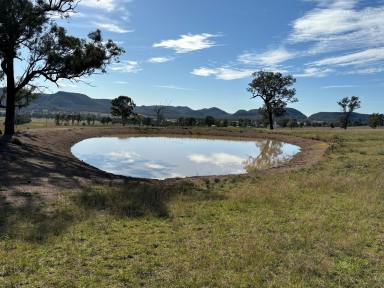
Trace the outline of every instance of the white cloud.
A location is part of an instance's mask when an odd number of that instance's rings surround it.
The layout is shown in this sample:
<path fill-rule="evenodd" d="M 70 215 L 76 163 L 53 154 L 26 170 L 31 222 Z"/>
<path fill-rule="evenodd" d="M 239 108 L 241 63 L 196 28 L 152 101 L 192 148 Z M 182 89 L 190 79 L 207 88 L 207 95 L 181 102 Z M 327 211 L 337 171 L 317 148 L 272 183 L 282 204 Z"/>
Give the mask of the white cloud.
<path fill-rule="evenodd" d="M 188 156 L 188 159 L 193 162 L 200 164 L 204 163 L 208 163 L 220 166 L 231 164 L 241 164 L 246 160 L 242 158 L 235 155 L 233 155 L 225 153 L 216 153 L 211 155 L 197 154 L 193 154 Z"/>
<path fill-rule="evenodd" d="M 220 80 L 234 80 L 246 78 L 251 76 L 251 74 L 255 71 L 248 69 L 237 69 L 229 67 L 223 66 L 225 67 L 213 68 L 214 69 L 210 68 L 203 67 L 194 69 L 191 73 L 192 74 L 196 76 L 206 77 L 213 76 Z"/>
<path fill-rule="evenodd" d="M 360 49 L 376 47 L 384 44 L 384 6 L 372 7 L 368 7 L 358 10 L 352 5 L 357 1 L 338 1 L 340 5 L 333 5 L 323 8 L 318 8 L 311 11 L 293 23 L 293 30 L 289 38 L 293 43 L 304 42 L 311 42 L 313 45 L 309 52 L 313 54 L 350 49 Z"/>
<path fill-rule="evenodd" d="M 384 60 L 384 46 L 379 48 L 375 48 L 369 49 L 362 51 L 339 56 L 330 57 L 319 60 L 312 63 L 315 66 L 333 65 L 340 66 L 361 65 L 365 65 L 369 63 L 373 63 Z"/>
<path fill-rule="evenodd" d="M 109 12 L 115 10 L 115 9 L 118 5 L 117 6 L 118 1 L 114 0 L 82 0 L 80 3 L 80 5 L 96 9 L 105 10 Z"/>
<path fill-rule="evenodd" d="M 324 77 L 330 74 L 334 70 L 327 68 L 321 68 L 313 67 L 309 67 L 304 69 L 304 72 L 300 73 L 295 75 L 295 77 Z"/>
<path fill-rule="evenodd" d="M 93 23 L 99 28 L 104 29 L 111 32 L 118 33 L 127 33 L 134 32 L 134 30 L 131 30 L 123 28 L 116 24 L 112 23 Z"/>
<path fill-rule="evenodd" d="M 60 86 L 58 87 L 65 88 L 76 88 L 79 87 L 75 84 L 74 83 L 63 80 L 59 80 L 57 84 Z"/>
<path fill-rule="evenodd" d="M 368 74 L 384 72 L 384 1 L 377 2 L 375 7 L 371 6 L 365 7 L 358 6 L 359 0 L 305 0 L 305 1 L 317 3 L 317 7 L 313 9 L 292 23 L 292 31 L 288 38 L 288 43 L 295 45 L 299 43 L 306 45 L 307 49 L 304 51 L 298 52 L 298 56 L 309 56 L 313 57 L 320 54 L 332 54 L 320 59 L 307 63 L 303 73 L 296 75 L 299 77 L 321 77 L 329 75 L 330 73 L 347 74 Z"/>
<path fill-rule="evenodd" d="M 362 68 L 356 67 L 358 68 L 351 70 L 353 71 L 348 71 L 343 74 L 345 74 L 349 75 L 360 74 L 374 74 L 384 72 L 384 66 L 380 67 L 374 67 Z"/>
<path fill-rule="evenodd" d="M 156 64 L 164 63 L 174 60 L 174 58 L 172 57 L 155 57 L 148 59 L 148 62 Z"/>
<path fill-rule="evenodd" d="M 166 167 L 162 165 L 155 163 L 146 163 L 145 166 L 146 167 L 148 168 L 157 170 L 161 169 L 165 169 Z"/>
<path fill-rule="evenodd" d="M 108 155 L 109 157 L 117 159 L 125 163 L 133 163 L 140 158 L 140 155 L 134 152 L 120 151 L 116 152 L 110 152 Z M 113 164 L 112 165 L 113 167 Z"/>
<path fill-rule="evenodd" d="M 327 7 L 350 8 L 354 7 L 359 0 L 305 0 L 308 2 L 313 2 L 317 3 L 319 7 Z"/>
<path fill-rule="evenodd" d="M 207 77 L 212 76 L 217 74 L 217 69 L 213 69 L 204 67 L 200 67 L 195 69 L 190 73 L 196 76 Z"/>
<path fill-rule="evenodd" d="M 328 86 L 323 86 L 322 89 L 337 89 L 350 88 L 359 87 L 356 85 L 330 85 Z"/>
<path fill-rule="evenodd" d="M 281 63 L 291 59 L 295 57 L 297 53 L 288 51 L 284 48 L 279 48 L 277 49 L 271 50 L 261 53 L 249 53 L 249 52 L 242 54 L 238 57 L 238 61 L 244 64 L 251 65 L 268 66 L 266 67 L 274 66 Z"/>
<path fill-rule="evenodd" d="M 127 85 L 130 83 L 126 81 L 115 81 L 116 84 L 123 85 Z"/>
<path fill-rule="evenodd" d="M 191 34 L 183 35 L 178 39 L 164 40 L 158 43 L 153 44 L 153 47 L 157 47 L 175 50 L 177 54 L 178 53 L 187 53 L 191 52 L 205 49 L 210 48 L 216 45 L 216 43 L 210 39 L 219 36 L 215 35 L 206 33 L 196 34 L 195 35 Z"/>
<path fill-rule="evenodd" d="M 136 61 L 122 61 L 118 63 L 112 63 L 111 69 L 112 71 L 128 73 L 137 73 L 141 71 L 140 64 Z"/>
<path fill-rule="evenodd" d="M 166 89 L 174 90 L 178 90 L 191 91 L 192 89 L 182 87 L 174 85 L 155 85 L 152 87 Z"/>

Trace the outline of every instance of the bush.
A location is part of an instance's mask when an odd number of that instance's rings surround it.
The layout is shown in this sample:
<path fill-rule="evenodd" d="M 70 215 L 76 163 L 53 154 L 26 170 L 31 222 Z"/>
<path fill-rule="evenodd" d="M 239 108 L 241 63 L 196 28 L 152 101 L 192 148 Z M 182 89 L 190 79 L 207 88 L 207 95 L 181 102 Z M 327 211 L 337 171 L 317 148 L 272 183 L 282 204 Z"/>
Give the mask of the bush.
<path fill-rule="evenodd" d="M 368 124 L 370 127 L 375 129 L 376 128 L 379 126 L 383 126 L 384 124 L 384 115 L 376 113 L 371 114 L 368 119 Z"/>
<path fill-rule="evenodd" d="M 287 124 L 288 127 L 292 129 L 296 127 L 298 127 L 298 123 L 296 119 L 290 119 Z"/>
<path fill-rule="evenodd" d="M 289 123 L 290 119 L 286 118 L 281 119 L 277 120 L 277 124 L 281 127 L 283 128 L 287 127 L 288 123 Z"/>

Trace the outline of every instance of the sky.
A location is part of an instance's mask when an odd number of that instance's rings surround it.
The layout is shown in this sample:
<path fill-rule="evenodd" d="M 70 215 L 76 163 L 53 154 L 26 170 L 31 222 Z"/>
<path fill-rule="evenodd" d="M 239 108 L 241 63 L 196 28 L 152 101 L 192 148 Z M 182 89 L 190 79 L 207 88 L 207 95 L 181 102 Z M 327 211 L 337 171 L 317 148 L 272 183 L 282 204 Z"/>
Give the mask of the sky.
<path fill-rule="evenodd" d="M 322 111 L 338 111 L 337 101 L 343 97 L 355 95 L 362 99 L 361 113 L 384 112 L 384 1 L 354 0 L 155 0 L 82 0 L 70 19 L 58 21 L 73 35 L 83 37 L 97 28 L 102 30 L 104 39 L 112 39 L 125 49 L 126 53 L 120 57 L 120 62 L 109 66 L 106 74 L 93 75 L 79 83 L 60 81 L 60 87 L 46 84 L 50 93 L 60 90 L 83 93 L 93 98 L 114 98 L 121 95 L 129 96 L 139 105 L 158 105 L 188 106 L 194 109 L 216 107 L 232 112 L 242 109 L 253 109 L 261 106 L 260 101 L 253 99 L 246 89 L 252 72 L 262 70 L 294 75 L 297 80 L 295 85 L 299 102 L 288 105 L 308 115 Z"/>

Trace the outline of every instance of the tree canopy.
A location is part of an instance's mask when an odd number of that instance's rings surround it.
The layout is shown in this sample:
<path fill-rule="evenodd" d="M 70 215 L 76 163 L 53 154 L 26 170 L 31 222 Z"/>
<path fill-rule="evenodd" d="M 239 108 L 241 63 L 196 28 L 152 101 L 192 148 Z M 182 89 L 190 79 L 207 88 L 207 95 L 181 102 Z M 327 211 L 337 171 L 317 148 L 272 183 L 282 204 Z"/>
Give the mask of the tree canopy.
<path fill-rule="evenodd" d="M 374 113 L 370 115 L 368 119 L 368 125 L 372 128 L 376 128 L 384 125 L 384 114 Z"/>
<path fill-rule="evenodd" d="M 270 72 L 260 71 L 252 74 L 253 78 L 254 78 L 251 83 L 249 83 L 247 90 L 252 94 L 252 98 L 260 98 L 265 103 L 263 108 L 268 116 L 269 126 L 270 124 L 270 129 L 274 129 L 273 116 L 278 116 L 283 114 L 288 103 L 298 102 L 298 100 L 295 96 L 297 91 L 293 88 L 289 88 L 297 81 L 294 77 L 290 75 L 285 76 L 278 72 Z"/>
<path fill-rule="evenodd" d="M 36 86 L 35 80 L 39 78 L 55 83 L 62 79 L 78 81 L 80 77 L 88 76 L 98 71 L 105 72 L 107 65 L 118 58 L 124 51 L 111 40 L 104 41 L 100 30 L 96 30 L 88 34 L 88 39 L 83 39 L 68 35 L 66 30 L 55 22 L 56 17 L 68 17 L 75 9 L 78 0 L 0 0 L 0 47 L 1 77 L 6 79 L 6 113 L 5 134 L 12 135 L 14 131 L 15 106 L 17 101 L 17 94 L 23 89 L 29 89 Z M 24 69 L 20 75 L 15 75 L 15 62 Z"/>
<path fill-rule="evenodd" d="M 343 114 L 343 115 L 340 120 L 342 128 L 347 129 L 348 125 L 349 125 L 350 117 L 353 112 L 361 107 L 361 102 L 357 96 L 352 96 L 351 98 L 347 97 L 345 97 L 336 103 L 342 108 Z"/>
<path fill-rule="evenodd" d="M 119 97 L 112 100 L 111 103 L 112 104 L 111 109 L 111 115 L 121 117 L 122 123 L 124 125 L 125 125 L 128 118 L 130 116 L 134 114 L 134 109 L 136 105 L 130 97 L 126 96 L 119 96 Z"/>

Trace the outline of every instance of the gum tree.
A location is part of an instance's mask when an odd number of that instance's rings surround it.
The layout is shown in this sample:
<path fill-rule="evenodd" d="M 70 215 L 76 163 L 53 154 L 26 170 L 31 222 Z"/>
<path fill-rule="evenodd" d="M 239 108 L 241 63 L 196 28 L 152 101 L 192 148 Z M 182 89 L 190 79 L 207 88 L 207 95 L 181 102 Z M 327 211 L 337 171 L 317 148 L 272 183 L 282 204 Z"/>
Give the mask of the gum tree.
<path fill-rule="evenodd" d="M 111 103 L 111 115 L 121 117 L 123 127 L 126 124 L 128 117 L 134 114 L 134 109 L 136 105 L 130 97 L 126 96 L 119 96 L 119 97 L 112 100 Z"/>
<path fill-rule="evenodd" d="M 339 101 L 338 104 L 342 109 L 343 113 L 343 115 L 341 118 L 341 122 L 342 128 L 347 129 L 350 121 L 350 118 L 353 112 L 361 107 L 361 102 L 357 96 L 353 96 L 350 98 L 346 97 Z"/>
<path fill-rule="evenodd" d="M 296 91 L 294 88 L 289 88 L 297 81 L 294 77 L 290 75 L 285 76 L 278 72 L 270 72 L 261 71 L 251 74 L 254 78 L 247 89 L 253 95 L 252 98 L 260 98 L 264 103 L 264 107 L 262 108 L 266 114 L 267 114 L 270 128 L 272 131 L 274 129 L 273 116 L 276 115 L 282 115 L 285 111 L 288 102 L 289 103 L 297 102 L 299 100 L 295 97 Z"/>
<path fill-rule="evenodd" d="M 56 84 L 61 78 L 76 81 L 83 76 L 88 76 L 98 71 L 105 72 L 106 67 L 112 60 L 116 60 L 124 51 L 111 40 L 104 42 L 99 30 L 89 33 L 87 40 L 68 35 L 66 30 L 58 25 L 55 20 L 59 17 L 65 18 L 73 12 L 79 0 L 0 0 L 0 58 L 1 76 L 6 84 L 6 105 L 5 136 L 10 137 L 14 134 L 15 110 L 18 103 L 23 102 L 20 95 L 29 94 L 21 91 L 34 90 L 34 81 L 39 78 Z M 20 75 L 16 75 L 16 71 L 21 71 Z"/>

